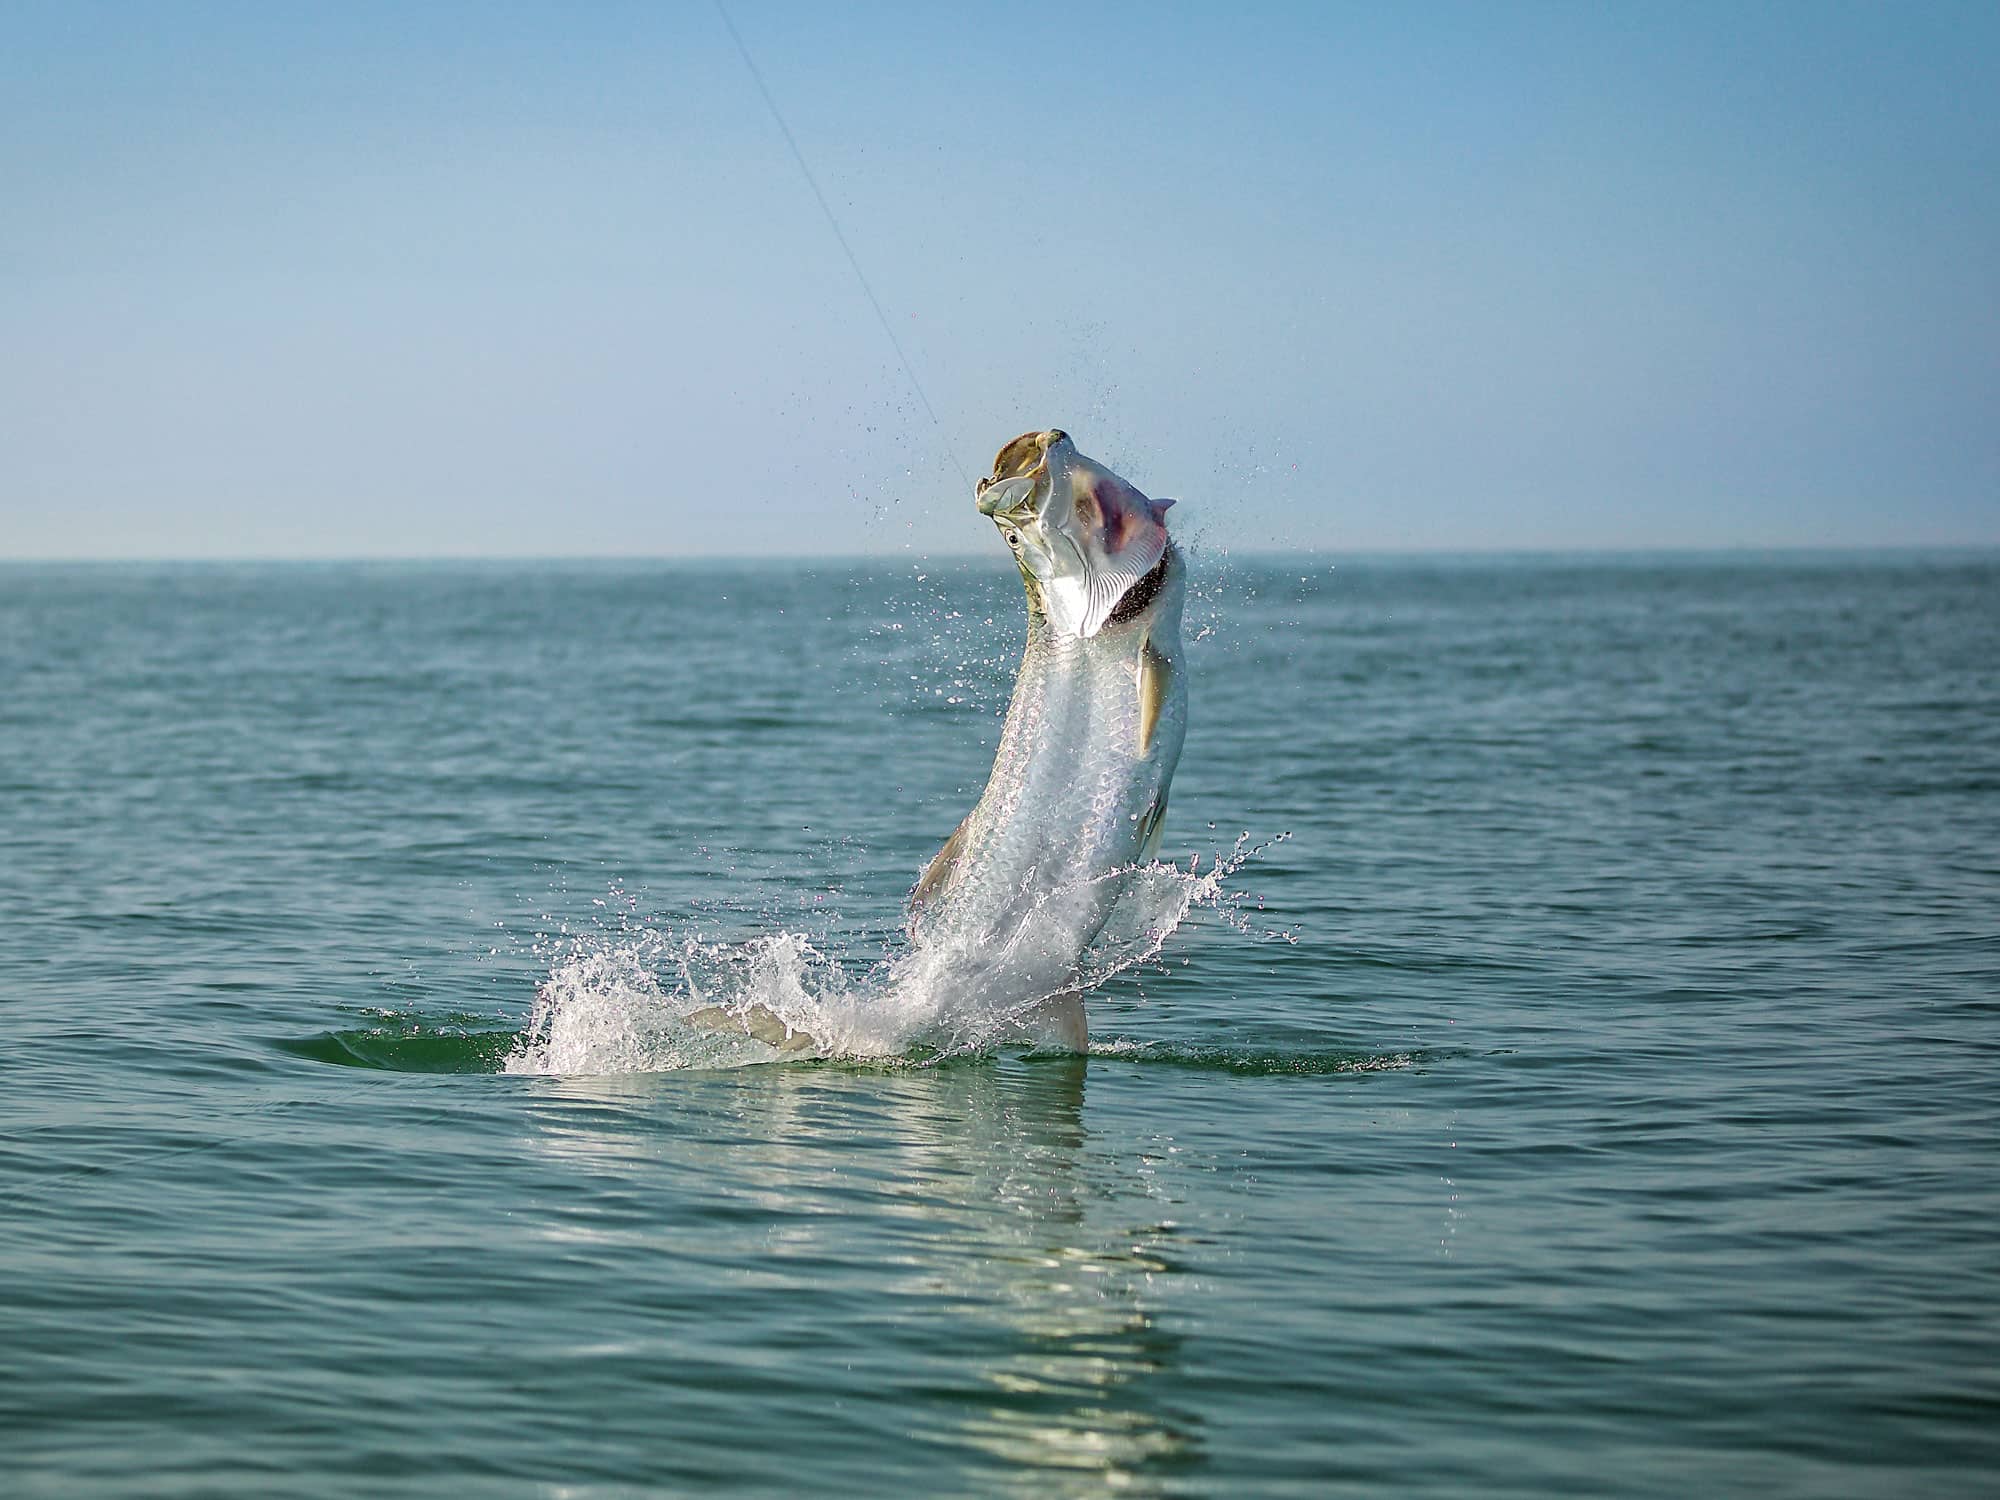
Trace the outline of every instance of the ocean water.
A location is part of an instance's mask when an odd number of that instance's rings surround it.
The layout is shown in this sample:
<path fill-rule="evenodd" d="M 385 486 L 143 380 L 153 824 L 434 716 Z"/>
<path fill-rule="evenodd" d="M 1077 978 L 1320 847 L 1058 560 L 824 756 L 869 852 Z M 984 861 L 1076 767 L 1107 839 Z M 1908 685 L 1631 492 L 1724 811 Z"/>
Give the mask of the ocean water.
<path fill-rule="evenodd" d="M 872 1063 L 687 1054 L 664 1021 L 688 996 L 859 988 L 894 938 L 903 891 L 983 783 L 1022 630 L 1007 564 L 8 566 L 0 585 L 0 1494 L 41 1496 L 883 1494 L 1985 1496 L 2000 1474 L 2000 559 L 1982 553 L 1495 560 L 1195 559 L 1190 730 L 1164 841 L 1157 949 L 1110 955 L 1085 1059 L 977 1050 Z"/>

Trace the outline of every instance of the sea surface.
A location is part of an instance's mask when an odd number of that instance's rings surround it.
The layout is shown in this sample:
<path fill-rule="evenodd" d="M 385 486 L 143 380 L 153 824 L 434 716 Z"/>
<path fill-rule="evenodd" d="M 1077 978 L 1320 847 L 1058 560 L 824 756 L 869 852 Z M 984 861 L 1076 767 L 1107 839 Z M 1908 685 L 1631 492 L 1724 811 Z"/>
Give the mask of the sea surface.
<path fill-rule="evenodd" d="M 1389 560 L 1195 555 L 1190 727 L 1163 848 L 1192 904 L 1154 957 L 1118 968 L 1091 996 L 1087 1059 L 991 1051 L 696 1067 L 661 1039 L 690 996 L 864 976 L 897 942 L 904 891 L 983 785 L 1024 624 L 1007 563 L 8 566 L 0 569 L 0 1495 L 27 1496 L 1269 1495 L 1984 1496 L 2000 1492 L 2000 557 L 1978 553 Z"/>

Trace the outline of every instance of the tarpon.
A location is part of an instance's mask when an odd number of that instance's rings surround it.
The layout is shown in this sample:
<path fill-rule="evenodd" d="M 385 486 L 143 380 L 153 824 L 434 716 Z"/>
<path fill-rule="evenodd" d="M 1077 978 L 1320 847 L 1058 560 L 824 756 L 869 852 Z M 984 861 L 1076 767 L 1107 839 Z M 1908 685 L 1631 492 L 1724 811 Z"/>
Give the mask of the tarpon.
<path fill-rule="evenodd" d="M 1005 445 L 976 489 L 977 508 L 994 522 L 1019 565 L 1029 610 L 1027 639 L 990 777 L 978 802 L 921 873 L 909 898 L 910 950 L 891 968 L 888 992 L 933 1021 L 917 1035 L 941 1046 L 1007 1039 L 1081 1049 L 1087 1036 L 1078 965 L 1137 868 L 1155 856 L 1185 729 L 1186 691 L 1179 653 L 1186 569 L 1164 526 L 1167 507 L 1077 451 L 1065 432 L 1026 433 Z M 816 1038 L 794 1029 L 761 1004 L 742 1014 L 711 1007 L 687 1019 L 710 1029 L 740 1029 L 784 1050 L 872 1050 L 866 1037 Z"/>
<path fill-rule="evenodd" d="M 1124 889 L 1126 874 L 1155 856 L 1185 729 L 1187 693 L 1179 656 L 1186 569 L 1164 526 L 1169 500 L 1155 500 L 1078 451 L 1064 432 L 1026 433 L 1004 446 L 976 490 L 978 509 L 994 521 L 1019 565 L 1029 609 L 1027 641 L 989 781 L 979 801 L 923 872 L 911 894 L 911 932 L 919 954 L 949 954 L 927 981 L 935 987 L 978 989 L 977 1012 L 1037 1040 L 1082 1048 L 1087 1031 L 1074 968 Z"/>

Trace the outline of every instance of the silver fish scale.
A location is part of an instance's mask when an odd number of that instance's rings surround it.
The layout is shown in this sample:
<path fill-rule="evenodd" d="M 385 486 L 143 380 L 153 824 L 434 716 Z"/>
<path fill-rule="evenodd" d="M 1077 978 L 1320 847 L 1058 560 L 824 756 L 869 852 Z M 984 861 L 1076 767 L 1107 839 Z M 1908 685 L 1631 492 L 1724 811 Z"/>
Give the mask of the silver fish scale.
<path fill-rule="evenodd" d="M 974 991 L 986 1016 L 1026 1007 L 1069 986 L 1079 957 L 1103 925 L 1141 854 L 1151 812 L 1167 792 L 1185 733 L 1186 695 L 1179 659 L 1180 620 L 1185 590 L 1184 565 L 1170 552 L 1166 577 L 1150 605 L 1134 619 L 1108 625 L 1092 638 L 1058 636 L 1038 613 L 1031 614 L 1029 636 L 988 785 L 965 826 L 957 867 L 941 893 L 913 916 L 918 952 L 932 956 L 928 985 L 958 1010 Z M 1148 641 L 1173 672 L 1148 752 L 1141 756 L 1140 654 Z"/>

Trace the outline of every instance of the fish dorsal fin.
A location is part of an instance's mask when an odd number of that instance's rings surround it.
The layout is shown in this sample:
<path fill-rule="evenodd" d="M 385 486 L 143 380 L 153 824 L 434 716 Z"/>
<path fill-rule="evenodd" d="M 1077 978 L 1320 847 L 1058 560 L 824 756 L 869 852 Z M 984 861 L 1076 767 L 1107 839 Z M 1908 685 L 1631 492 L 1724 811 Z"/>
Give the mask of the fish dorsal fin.
<path fill-rule="evenodd" d="M 947 893 L 955 877 L 964 849 L 967 831 L 971 818 L 969 813 L 948 838 L 922 872 L 909 896 L 909 904 L 913 909 L 932 903 Z"/>
<path fill-rule="evenodd" d="M 1149 632 L 1141 643 L 1136 670 L 1139 712 L 1137 753 L 1142 759 L 1150 752 L 1161 713 L 1173 686 L 1175 668 L 1172 662 L 1154 646 Z"/>
<path fill-rule="evenodd" d="M 1167 795 L 1163 792 L 1158 796 L 1146 815 L 1138 859 L 1142 865 L 1156 860 L 1161 841 L 1167 807 Z"/>

